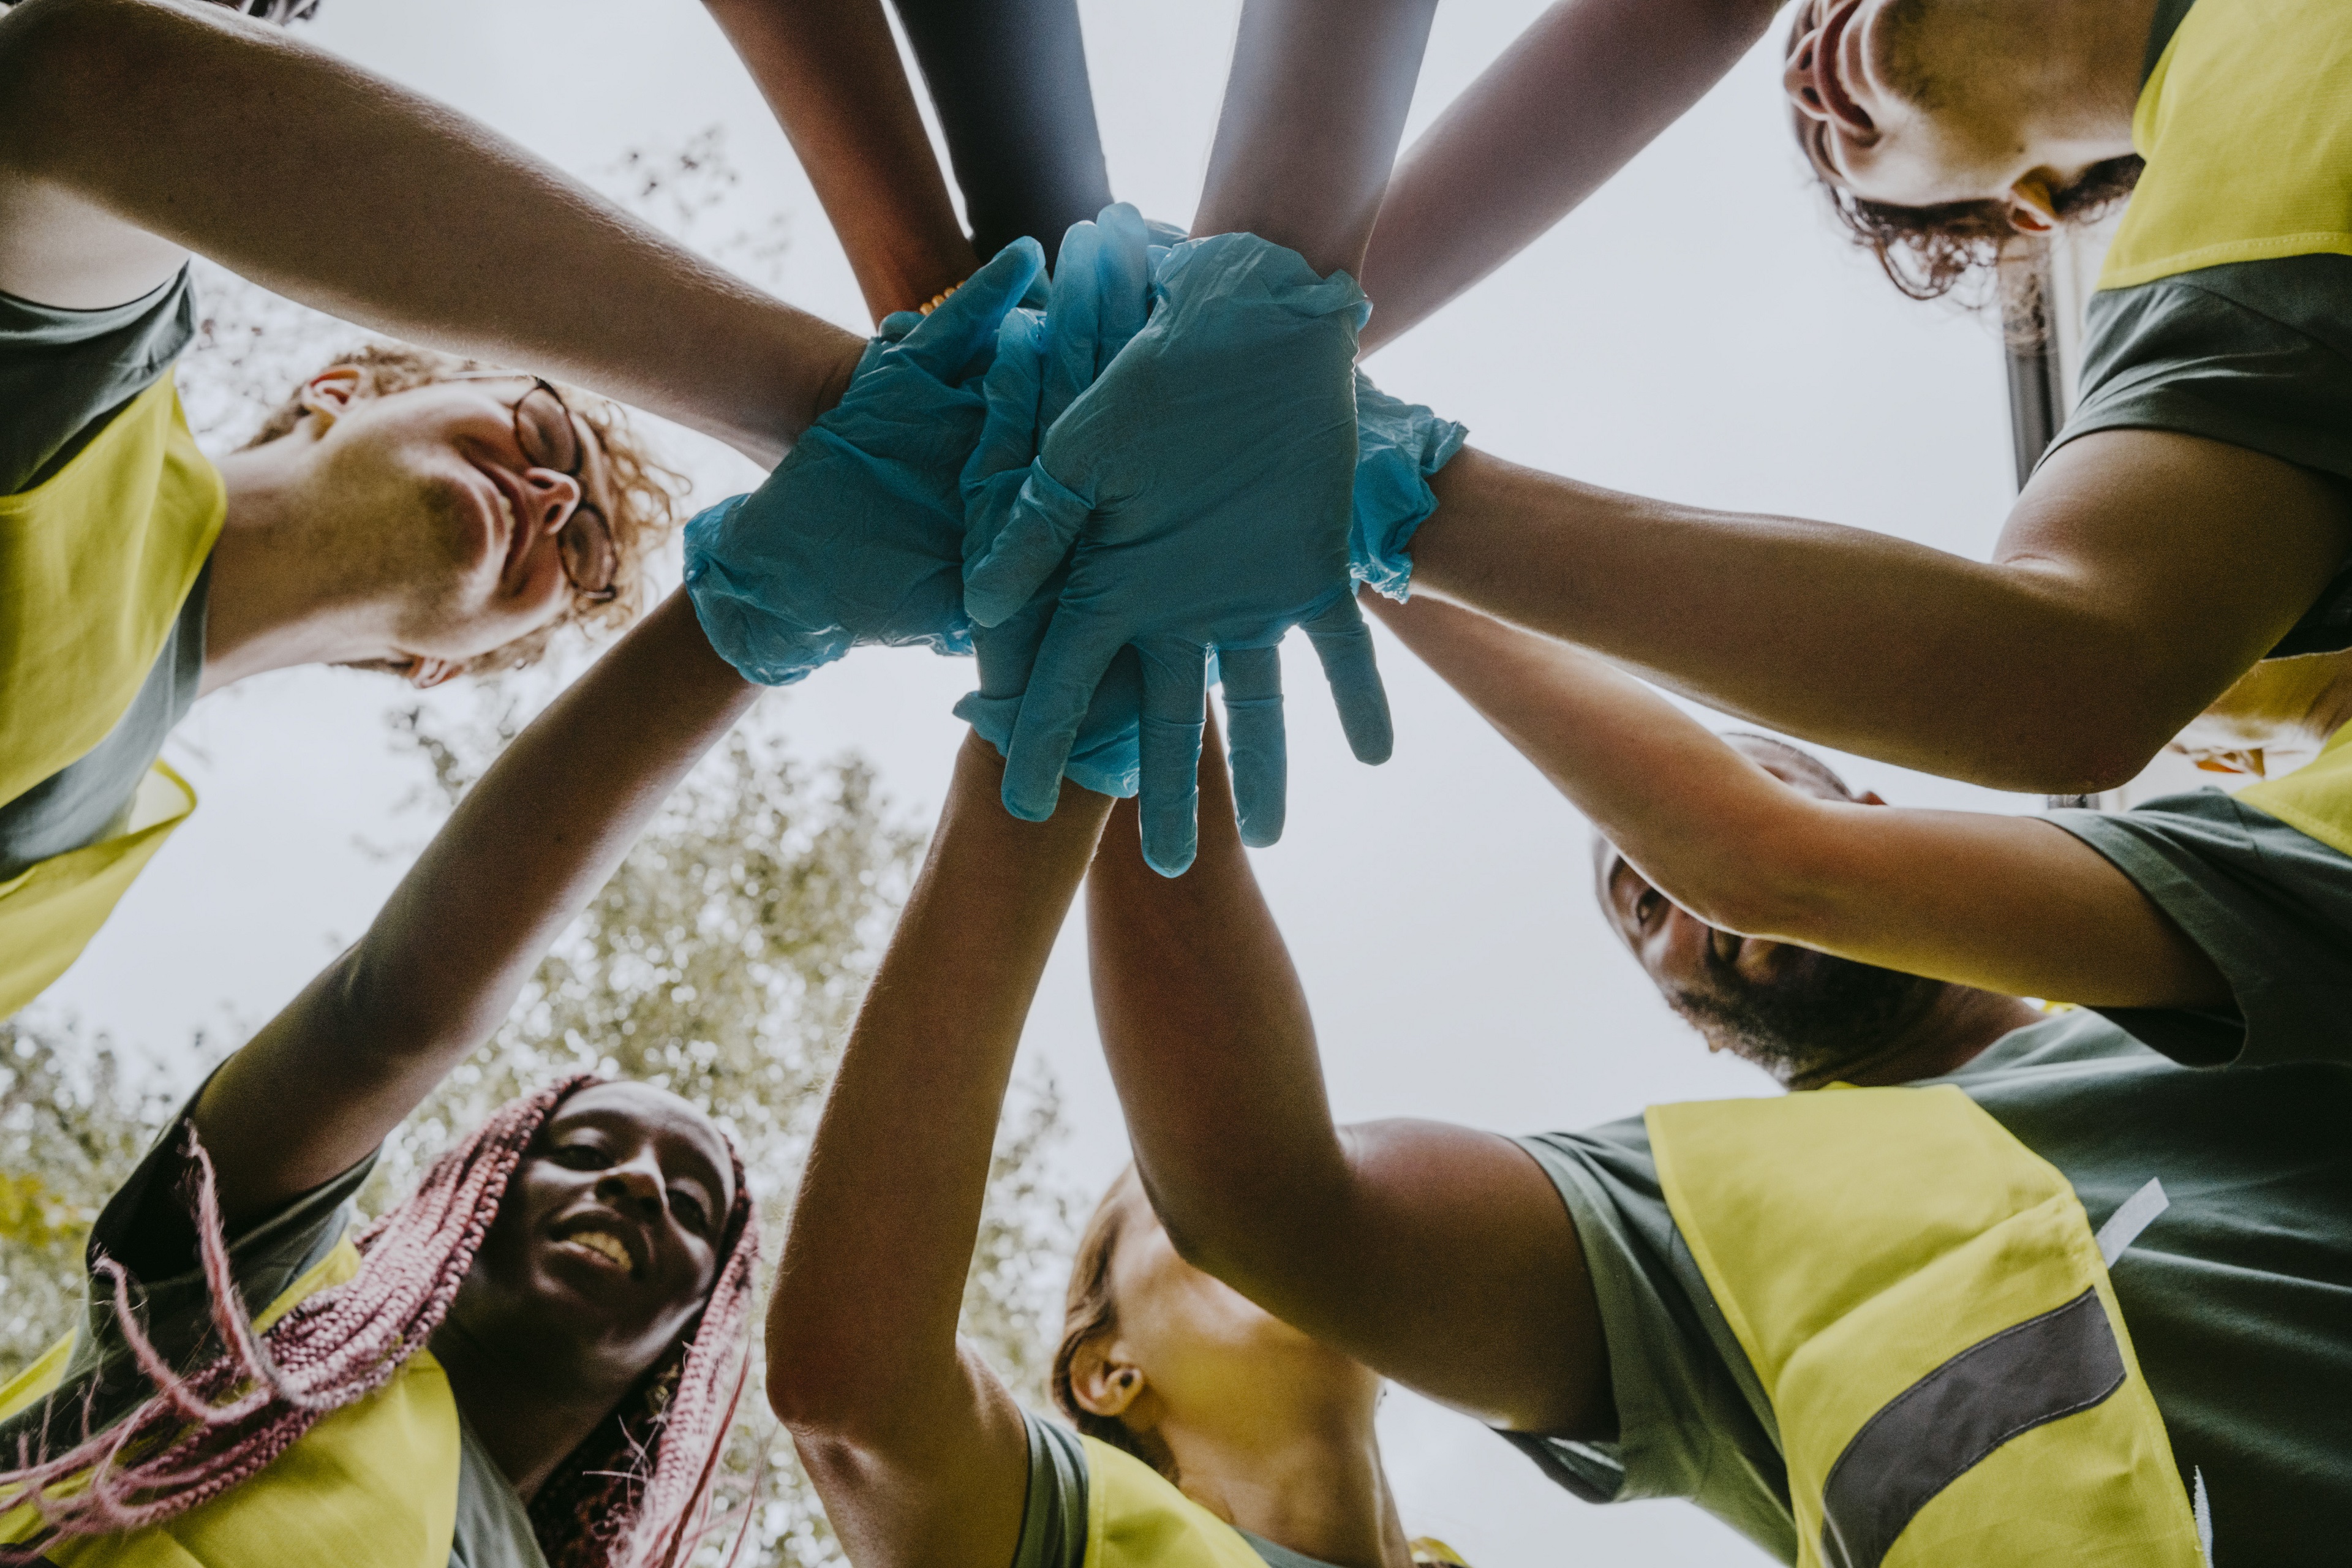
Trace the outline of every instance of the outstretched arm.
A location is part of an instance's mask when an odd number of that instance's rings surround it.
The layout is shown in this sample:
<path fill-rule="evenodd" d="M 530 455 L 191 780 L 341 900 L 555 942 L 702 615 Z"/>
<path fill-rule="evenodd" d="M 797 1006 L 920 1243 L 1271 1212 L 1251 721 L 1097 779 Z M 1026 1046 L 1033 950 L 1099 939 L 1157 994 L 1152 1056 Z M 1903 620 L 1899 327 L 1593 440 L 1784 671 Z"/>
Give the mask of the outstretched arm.
<path fill-rule="evenodd" d="M 1034 991 L 1100 831 L 1108 798 L 1071 789 L 1051 819 L 1033 824 L 1012 818 L 998 802 L 1003 766 L 988 744 L 968 737 L 922 871 L 861 1009 L 824 1107 L 794 1205 L 768 1321 L 768 1387 L 849 1558 L 861 1568 L 1001 1568 L 1012 1559 L 1022 1524 L 1027 1445 L 1022 1414 L 992 1372 L 957 1342 L 957 1321 L 979 1225 L 1001 1104 Z"/>
<path fill-rule="evenodd" d="M 901 64 L 897 44 L 878 0 L 705 0 L 792 142 L 848 257 L 868 309 L 877 321 L 891 311 L 917 308 L 970 276 L 979 264 L 958 220 Z"/>
<path fill-rule="evenodd" d="M 1553 1185 L 1536 1163 L 1504 1137 L 1438 1122 L 1393 1121 L 1339 1129 L 1332 1124 L 1305 994 L 1242 848 L 1223 767 L 1212 743 L 1202 765 L 1199 858 L 1182 877 L 1163 879 L 1142 863 L 1135 803 L 1116 807 L 1087 883 L 1088 935 L 1097 1018 L 1146 1189 L 1180 1253 L 1289 1323 L 1424 1394 L 1508 1429 L 1601 1436 L 1611 1424 L 1600 1313 L 1574 1228 Z"/>
<path fill-rule="evenodd" d="M 199 1100 L 194 1121 L 215 1163 L 224 1214 L 232 1225 L 330 1179 L 367 1156 L 452 1068 L 493 1032 L 548 948 L 608 878 L 672 787 L 750 706 L 758 692 L 711 651 L 683 590 L 656 608 L 518 736 L 454 812 L 365 933 L 223 1067 Z"/>
<path fill-rule="evenodd" d="M 404 339 L 555 374 L 720 437 L 759 461 L 772 464 L 845 384 L 863 345 L 847 333 L 772 299 L 630 218 L 488 130 L 264 25 L 215 7 L 154 0 L 27 0 L 0 17 L 0 290 L 74 309 L 115 305 L 163 284 L 193 249 L 294 299 Z"/>
<path fill-rule="evenodd" d="M 1419 599 L 1376 606 L 1391 628 L 1553 782 L 1650 885 L 1706 923 L 1740 934 L 1797 943 L 1853 960 L 1998 992 L 2110 1006 L 2195 1006 L 2226 1002 L 2229 988 L 2209 957 L 2118 868 L 2075 837 L 2037 817 L 1900 808 L 1820 798 L 1785 784 L 1636 680 L 1594 656 L 1454 605 Z"/>
<path fill-rule="evenodd" d="M 1368 353 L 1413 327 L 1515 255 L 1595 191 L 1720 79 L 1769 25 L 1780 0 L 1560 0 L 1539 17 L 1444 113 L 1400 162 L 1382 205 L 1360 279 L 1378 308 L 1361 341 Z"/>
<path fill-rule="evenodd" d="M 2019 500 L 1990 561 L 1971 560 L 1879 533 L 1801 520 L 1716 512 L 1601 489 L 1465 449 L 1431 480 L 1438 508 L 1412 539 L 1412 584 L 1522 626 L 1581 644 L 1713 708 L 1839 749 L 1998 788 L 2076 794 L 2122 784 L 2273 646 L 2313 602 L 2352 549 L 2352 500 L 2340 483 L 2245 448 L 2167 431 L 2114 430 L 2084 437 L 2053 453 Z"/>

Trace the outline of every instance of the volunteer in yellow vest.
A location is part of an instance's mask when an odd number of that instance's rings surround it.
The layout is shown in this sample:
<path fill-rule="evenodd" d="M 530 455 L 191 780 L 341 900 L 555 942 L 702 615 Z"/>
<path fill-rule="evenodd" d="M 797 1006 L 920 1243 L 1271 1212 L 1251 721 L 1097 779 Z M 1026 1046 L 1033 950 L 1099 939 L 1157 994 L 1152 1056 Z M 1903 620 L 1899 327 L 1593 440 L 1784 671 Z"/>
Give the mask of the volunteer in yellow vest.
<path fill-rule="evenodd" d="M 26 1003 L 69 964 L 194 799 L 185 782 L 157 759 L 164 736 L 200 694 L 264 670 L 318 661 L 386 668 L 426 685 L 460 670 L 528 661 L 562 621 L 624 623 L 639 611 L 642 559 L 666 534 L 672 500 L 614 408 L 525 376 L 475 374 L 450 354 L 377 349 L 310 377 L 247 447 L 209 461 L 190 438 L 172 379 L 199 315 L 185 270 L 190 248 L 369 328 L 483 359 L 528 363 L 695 426 L 771 464 L 846 379 L 860 341 L 756 291 L 608 208 L 492 133 L 225 8 L 141 0 L 28 0 L 0 13 L 0 1016 Z M 267 102 L 276 132 L 257 136 L 250 105 Z"/>
<path fill-rule="evenodd" d="M 1454 607 L 1414 603 L 1391 621 L 1595 820 L 1604 911 L 1671 1005 L 1706 1037 L 1805 1094 L 1668 1108 L 1592 1131 L 1514 1139 L 1426 1121 L 1331 1125 L 1301 989 L 1229 822 L 1204 805 L 1200 861 L 1181 879 L 1136 875 L 1108 835 L 1088 893 L 1097 1007 L 1144 1184 L 1179 1254 L 1334 1350 L 1496 1426 L 1558 1483 L 1589 1500 L 1687 1497 L 1783 1561 L 1813 1564 L 2332 1563 L 2352 1500 L 2352 1216 L 2346 1213 L 2352 1109 L 2352 856 L 2269 811 L 2343 816 L 2340 790 L 2292 800 L 2294 774 L 2256 807 L 2217 792 L 2170 797 L 2133 812 L 2018 818 L 1895 809 L 1855 795 L 1809 753 L 1758 738 L 1733 748 L 1603 661 Z M 2308 747 L 2308 731 L 2352 719 L 2352 654 L 2266 665 L 2200 748 Z M 2087 1004 L 2051 1013 L 2021 993 Z"/>
<path fill-rule="evenodd" d="M 2352 645 L 2352 34 L 2334 0 L 1802 0 L 1785 48 L 1785 88 L 1800 140 L 1840 211 L 1911 292 L 1939 293 L 2054 227 L 2100 211 L 2139 182 L 2091 315 L 2079 409 L 1980 561 L 1911 543 L 1908 495 L 1886 494 L 1862 528 L 1718 510 L 1601 490 L 1465 447 L 1433 479 L 1436 508 L 1408 542 L 1416 586 L 1614 657 L 1721 710 L 1840 749 L 2006 789 L 2075 794 L 2121 784 L 2257 659 Z M 1600 186 L 1759 41 L 1779 7 L 1772 0 L 1558 0 L 1398 163 L 1360 277 L 1376 310 L 1363 337 L 1368 351 L 1408 330 L 1497 267 Z M 1741 287 L 1739 248 L 1705 189 L 1685 188 L 1680 220 L 1653 233 L 1612 229 L 1610 244 L 1717 247 L 1727 290 Z M 1826 418 L 1790 468 L 1837 468 L 1853 434 Z M 1528 310 L 1575 310 L 1538 275 L 1522 280 Z M 1774 396 L 1773 365 L 1710 364 Z"/>
<path fill-rule="evenodd" d="M 1047 822 L 1016 821 L 1000 804 L 1003 761 L 976 736 L 965 742 L 926 861 L 854 1028 L 797 1193 L 768 1321 L 768 1389 L 851 1563 L 862 1568 L 1391 1568 L 1459 1561 L 1437 1542 L 1408 1542 L 1382 1471 L 1373 1424 L 1381 1381 L 1364 1367 L 1298 1334 L 1175 1257 L 1130 1173 L 1113 1184 L 1081 1240 L 1052 1382 L 1069 1426 L 1027 1411 L 956 1335 L 1003 1099 L 1031 997 L 1112 803 L 1072 784 Z M 1123 854 L 1141 867 L 1129 804 Z"/>
<path fill-rule="evenodd" d="M 703 1521 L 716 1457 L 741 1392 L 755 1239 L 743 1173 L 726 1137 L 694 1106 L 645 1084 L 575 1079 L 500 1110 L 376 1227 L 350 1234 L 352 1201 L 385 1134 L 499 1023 L 547 948 L 602 884 L 674 783 L 730 727 L 758 692 L 712 652 L 683 593 L 649 616 L 519 737 L 462 803 L 366 934 L 215 1074 L 101 1215 L 92 1238 L 89 1295 L 79 1331 L 0 1393 L 0 1538 L 57 1564 L 337 1563 L 353 1568 L 514 1568 L 682 1561 Z M 269 1378 L 223 1343 L 218 1314 L 240 1310 L 207 1288 L 200 1230 L 262 1332 Z M 158 1394 L 138 1351 L 141 1340 L 220 1415 L 200 1428 Z M 190 1134 L 209 1158 L 218 1218 L 192 1223 Z M 175 1447 L 134 1440 L 90 1480 L 90 1463 L 131 1422 Z M 126 1271 L 137 1335 L 116 1314 Z M 46 1463 L 16 1471 L 20 1440 Z"/>

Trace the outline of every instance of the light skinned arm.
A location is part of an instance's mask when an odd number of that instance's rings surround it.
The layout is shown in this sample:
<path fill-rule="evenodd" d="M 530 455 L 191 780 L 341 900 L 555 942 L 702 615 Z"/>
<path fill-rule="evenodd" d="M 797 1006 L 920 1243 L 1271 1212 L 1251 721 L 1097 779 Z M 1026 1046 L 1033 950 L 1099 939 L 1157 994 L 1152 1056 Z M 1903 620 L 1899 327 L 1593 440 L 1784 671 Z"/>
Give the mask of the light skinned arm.
<path fill-rule="evenodd" d="M 1601 489 L 1466 448 L 1431 480 L 1438 508 L 1412 538 L 1413 587 L 1595 650 L 1673 690 L 1754 722 L 1849 752 L 2000 789 L 2086 794 L 2125 783 L 2299 619 L 2352 549 L 2352 506 L 2341 483 L 2245 448 L 2167 431 L 2113 429 L 2075 439 L 2051 455 L 2017 502 L 1989 562 L 1862 530 L 1794 519 L 1717 512 Z"/>
<path fill-rule="evenodd" d="M 1788 942 L 1864 963 L 1997 992 L 2111 1006 L 2203 1006 L 2228 1002 L 2230 989 L 2213 963 L 2132 880 L 2083 840 L 2038 817 L 1895 807 L 1821 798 L 1783 783 L 1640 682 L 1592 655 L 1448 604 L 1417 598 L 1405 605 L 1380 600 L 1377 611 L 1402 640 L 1453 686 L 1581 811 L 1648 883 L 1706 923 L 1742 935 Z"/>
<path fill-rule="evenodd" d="M 1245 0 L 1202 196 L 1192 231 L 1196 237 L 1231 232 L 1251 232 L 1299 252 L 1319 273 L 1359 272 L 1402 135 L 1435 7 L 1435 0 Z"/>
<path fill-rule="evenodd" d="M 847 255 L 870 313 L 877 321 L 895 310 L 915 309 L 961 282 L 979 264 L 959 222 L 879 0 L 705 0 L 791 142 Z"/>
<path fill-rule="evenodd" d="M 1599 1309 L 1575 1229 L 1552 1184 L 1531 1157 L 1501 1135 L 1432 1121 L 1386 1121 L 1338 1129 L 1331 1119 L 1306 996 L 1241 845 L 1220 746 L 1202 748 L 1199 858 L 1183 876 L 1164 879 L 1143 864 L 1135 803 L 1116 806 L 1087 882 L 1089 949 L 1097 1019 L 1146 1190 L 1179 1253 L 1292 1325 L 1424 1394 L 1507 1429 L 1605 1437 L 1613 1426 Z"/>
<path fill-rule="evenodd" d="M 1559 0 L 1458 98 L 1397 164 L 1360 279 L 1377 308 L 1361 341 L 1367 353 L 1404 332 L 1473 286 L 1557 223 L 1706 94 L 1762 35 L 1779 8 L 1778 0 Z"/>
<path fill-rule="evenodd" d="M 233 1225 L 331 1179 L 368 1155 L 447 1072 L 494 1032 L 548 948 L 604 883 L 676 784 L 753 702 L 759 691 L 711 651 L 683 589 L 656 607 L 519 735 L 459 804 L 364 934 L 222 1067 L 200 1098 L 193 1120 L 215 1162 L 225 1217 Z"/>
<path fill-rule="evenodd" d="M 997 1377 L 957 1339 L 958 1318 L 975 1244 L 1003 1098 L 1033 994 L 1096 845 L 1108 799 L 1069 787 L 1052 818 L 1034 824 L 1013 818 L 1000 804 L 1003 763 L 987 743 L 967 737 L 924 865 L 858 1016 L 824 1106 L 793 1208 L 768 1319 L 768 1396 L 796 1446 L 847 1557 L 860 1568 L 1004 1568 L 1016 1547 L 1025 1500 L 1027 1443 L 1021 1411 Z"/>
<path fill-rule="evenodd" d="M 167 0 L 27 0 L 0 16 L 0 289 L 54 305 L 91 309 L 130 300 L 166 281 L 192 249 L 299 301 L 403 339 L 559 375 L 711 434 L 770 465 L 845 385 L 863 344 L 851 334 L 776 300 L 662 237 L 488 129 L 262 24 L 214 6 Z"/>

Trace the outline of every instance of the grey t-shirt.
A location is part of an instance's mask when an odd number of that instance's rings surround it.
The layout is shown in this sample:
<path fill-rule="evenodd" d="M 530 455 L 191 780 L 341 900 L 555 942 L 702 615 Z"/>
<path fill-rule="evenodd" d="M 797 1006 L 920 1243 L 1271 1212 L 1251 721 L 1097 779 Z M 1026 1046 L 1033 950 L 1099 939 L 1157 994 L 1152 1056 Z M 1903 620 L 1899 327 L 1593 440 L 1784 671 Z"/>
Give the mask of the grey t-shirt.
<path fill-rule="evenodd" d="M 1029 1472 L 1023 1525 L 1011 1568 L 1082 1568 L 1087 1545 L 1088 1472 L 1086 1452 L 1078 1435 L 1067 1427 L 1024 1412 L 1029 1448 Z M 1269 1568 L 1330 1568 L 1327 1564 L 1244 1531 L 1238 1531 Z"/>
<path fill-rule="evenodd" d="M 2352 1515 L 2352 1035 L 2326 1000 L 2345 981 L 2342 914 L 2352 861 L 2235 803 L 2196 795 L 2099 822 L 2068 812 L 2058 820 L 2122 866 L 2216 960 L 2239 998 L 2235 1015 L 2118 1015 L 2174 1048 L 2210 1051 L 2234 1028 L 2245 1048 L 2236 1066 L 2184 1068 L 2098 1013 L 2069 1011 L 2008 1034 L 1948 1081 L 2069 1178 L 2095 1227 L 2151 1178 L 2161 1179 L 2171 1205 L 2114 1264 L 2113 1282 L 2183 1475 L 2200 1474 L 2212 1506 L 2216 1561 L 2296 1568 L 2342 1562 L 2341 1523 Z M 1674 1496 L 1694 1500 L 1786 1562 L 1797 1545 L 1771 1409 L 1680 1237 L 1660 1190 L 1644 1123 L 1636 1118 L 1581 1133 L 1541 1134 L 1520 1142 L 1553 1179 L 1577 1226 L 1601 1307 L 1619 1429 L 1608 1444 L 1514 1436 L 1554 1479 L 1592 1500 Z"/>
<path fill-rule="evenodd" d="M 2352 256 L 2317 254 L 2230 264 L 2189 271 L 2133 287 L 2095 291 L 2088 304 L 2078 405 L 2050 449 L 2100 429 L 2148 428 L 2176 431 L 2240 446 L 2338 478 L 2352 478 Z M 2334 651 L 2352 645 L 2352 562 L 2348 562 L 2270 657 Z M 2157 10 L 2141 76 L 2144 83 L 2191 6 L 2190 0 L 2163 0 Z"/>
<path fill-rule="evenodd" d="M 133 1303 L 149 1340 L 169 1363 L 184 1371 L 205 1363 L 220 1352 L 184 1194 L 184 1111 L 112 1197 L 91 1232 L 89 1257 L 112 1256 L 134 1279 Z M 110 1286 L 93 1272 L 68 1363 L 55 1394 L 0 1425 L 0 1452 L 15 1453 L 16 1438 L 48 1425 L 50 1443 L 63 1447 L 79 1439 L 86 1398 L 95 1430 L 123 1415 L 151 1391 L 115 1319 Z M 333 1250 L 355 1217 L 354 1198 L 375 1165 L 373 1155 L 341 1175 L 226 1236 L 233 1279 L 248 1313 L 258 1312 Z M 524 1505 L 461 1415 L 458 1494 L 450 1568 L 546 1568 Z"/>
<path fill-rule="evenodd" d="M 166 374 L 194 332 L 194 305 L 185 268 L 171 282 L 136 301 L 101 310 L 69 310 L 0 294 L 0 495 L 18 494 L 53 477 L 136 396 Z M 210 563 L 199 575 L 139 695 L 97 748 L 0 806 L 0 881 L 38 862 L 121 832 L 140 786 L 169 733 L 195 700 L 203 665 Z"/>

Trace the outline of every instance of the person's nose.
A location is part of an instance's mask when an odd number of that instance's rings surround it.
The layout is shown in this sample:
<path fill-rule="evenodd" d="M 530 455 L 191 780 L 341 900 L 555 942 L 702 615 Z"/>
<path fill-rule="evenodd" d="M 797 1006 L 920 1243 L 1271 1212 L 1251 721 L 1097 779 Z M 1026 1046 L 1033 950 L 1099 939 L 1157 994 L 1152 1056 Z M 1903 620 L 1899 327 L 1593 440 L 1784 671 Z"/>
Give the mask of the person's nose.
<path fill-rule="evenodd" d="M 634 1209 L 644 1211 L 649 1217 L 660 1214 L 667 1205 L 665 1183 L 657 1163 L 648 1149 L 609 1166 L 600 1173 L 593 1190 L 598 1198 L 626 1213 Z"/>
<path fill-rule="evenodd" d="M 532 517 L 529 520 L 538 531 L 551 534 L 559 531 L 583 500 L 583 488 L 579 480 L 556 469 L 532 467 L 521 476 L 527 490 L 532 500 Z"/>

